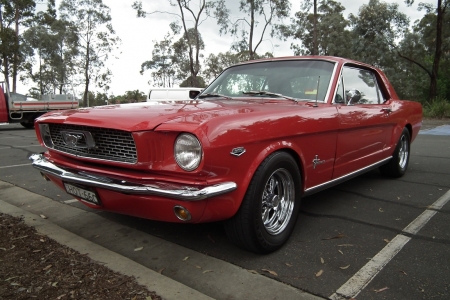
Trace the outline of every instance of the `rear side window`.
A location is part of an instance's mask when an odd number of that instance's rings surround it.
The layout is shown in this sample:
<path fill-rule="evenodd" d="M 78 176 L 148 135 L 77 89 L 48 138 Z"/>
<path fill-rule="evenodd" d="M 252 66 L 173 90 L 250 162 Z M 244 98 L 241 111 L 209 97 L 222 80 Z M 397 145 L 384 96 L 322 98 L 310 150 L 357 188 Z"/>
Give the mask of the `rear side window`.
<path fill-rule="evenodd" d="M 380 98 L 381 93 L 378 87 L 375 75 L 371 71 L 352 67 L 344 67 L 343 72 L 343 81 L 345 93 L 346 100 L 346 104 L 350 105 L 361 104 L 378 104 L 384 100 Z"/>

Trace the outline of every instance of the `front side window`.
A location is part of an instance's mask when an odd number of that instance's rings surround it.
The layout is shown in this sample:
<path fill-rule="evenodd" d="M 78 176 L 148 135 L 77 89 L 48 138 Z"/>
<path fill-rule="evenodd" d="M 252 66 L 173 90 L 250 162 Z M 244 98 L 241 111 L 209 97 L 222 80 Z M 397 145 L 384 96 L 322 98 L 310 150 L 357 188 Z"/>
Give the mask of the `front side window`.
<path fill-rule="evenodd" d="M 248 97 L 248 92 L 262 92 L 257 95 L 263 97 L 274 97 L 270 94 L 278 94 L 300 100 L 313 100 L 324 101 L 327 94 L 334 69 L 335 63 L 326 61 L 314 60 L 294 60 L 290 61 L 271 61 L 247 64 L 232 67 L 224 71 L 202 94 L 219 94 L 231 97 Z"/>
<path fill-rule="evenodd" d="M 345 95 L 347 105 L 364 104 L 380 104 L 379 91 L 376 79 L 374 75 L 371 71 L 367 70 L 350 67 L 345 66 L 343 70 L 343 76 Z"/>

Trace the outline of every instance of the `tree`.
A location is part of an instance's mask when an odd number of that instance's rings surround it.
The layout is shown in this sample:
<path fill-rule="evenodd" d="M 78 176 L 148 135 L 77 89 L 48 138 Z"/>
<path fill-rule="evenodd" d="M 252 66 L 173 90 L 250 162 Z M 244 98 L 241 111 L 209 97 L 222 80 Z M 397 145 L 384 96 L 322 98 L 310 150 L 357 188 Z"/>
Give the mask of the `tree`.
<path fill-rule="evenodd" d="M 162 41 L 158 42 L 154 41 L 154 47 L 152 51 L 152 60 L 145 61 L 141 66 L 141 70 L 140 73 L 143 74 L 147 70 L 154 70 L 152 73 L 153 81 L 153 85 L 163 87 L 170 87 L 174 85 L 175 77 L 175 70 L 173 67 L 173 51 L 172 42 L 173 38 L 168 32 Z"/>
<path fill-rule="evenodd" d="M 420 67 L 429 75 L 430 79 L 429 96 L 428 100 L 432 103 L 436 98 L 438 92 L 438 88 L 439 68 L 441 58 L 443 51 L 443 36 L 445 32 L 444 28 L 448 30 L 448 26 L 444 27 L 444 19 L 447 14 L 447 10 L 449 7 L 449 0 L 438 0 L 436 9 L 430 5 L 426 4 L 420 4 L 419 9 L 425 8 L 428 14 L 432 14 L 434 10 L 436 15 L 435 26 L 435 32 L 428 37 L 434 37 L 434 49 L 433 62 L 432 67 L 430 71 L 419 63 L 413 59 L 403 56 L 405 59 L 409 59 L 411 62 L 416 64 Z M 414 2 L 414 0 L 404 0 L 408 5 L 412 5 Z M 450 33 L 446 32 L 447 36 Z M 399 55 L 402 56 L 400 53 L 399 51 Z"/>
<path fill-rule="evenodd" d="M 69 84 L 69 78 L 73 75 L 75 66 L 74 62 L 78 53 L 78 39 L 75 28 L 67 21 L 58 20 L 56 16 L 55 5 L 54 1 L 49 1 L 47 10 L 37 14 L 35 20 L 34 25 L 24 32 L 24 44 L 27 50 L 30 52 L 29 59 L 26 65 L 27 73 L 27 77 L 35 83 L 40 94 L 55 93 L 58 91 L 60 94 L 68 90 L 66 86 Z"/>
<path fill-rule="evenodd" d="M 225 53 L 211 54 L 206 58 L 205 63 L 205 67 L 203 73 L 206 78 L 209 83 L 216 78 L 223 70 L 232 65 L 239 63 L 240 61 L 238 54 L 229 51 Z"/>
<path fill-rule="evenodd" d="M 398 4 L 394 3 L 390 4 L 377 0 L 370 0 L 368 4 L 362 5 L 359 10 L 358 15 L 351 14 L 349 17 L 351 23 L 353 36 L 352 41 L 353 47 L 352 49 L 354 58 L 375 66 L 386 69 L 393 66 L 392 59 L 397 41 L 401 40 L 409 25 L 409 20 L 406 15 L 398 11 Z"/>
<path fill-rule="evenodd" d="M 230 11 L 225 4 L 225 0 L 219 0 L 213 4 L 214 9 L 213 13 L 220 27 L 220 34 L 230 32 L 231 35 L 239 39 L 231 48 L 238 52 L 247 52 L 249 60 L 255 59 L 257 50 L 263 41 L 269 27 L 274 25 L 273 23 L 288 17 L 290 10 L 290 2 L 287 0 L 240 0 L 239 5 L 239 10 L 244 14 L 236 19 L 232 21 Z M 261 30 L 257 33 L 258 25 L 261 19 L 262 26 Z"/>
<path fill-rule="evenodd" d="M 105 63 L 114 49 L 120 41 L 120 38 L 116 36 L 115 32 L 112 26 L 110 11 L 109 7 L 103 4 L 102 0 L 63 0 L 60 5 L 61 19 L 76 25 L 78 38 L 78 46 L 80 50 L 79 60 L 77 66 L 84 74 L 82 82 L 84 86 L 83 102 L 85 106 L 89 106 L 88 95 L 91 82 L 93 81 L 101 88 L 108 89 L 110 80 L 111 73 L 109 69 L 105 67 Z"/>
<path fill-rule="evenodd" d="M 300 41 L 300 44 L 291 43 L 291 48 L 295 55 L 328 55 L 344 57 L 351 57 L 351 48 L 347 42 L 351 40 L 351 33 L 347 28 L 350 22 L 344 18 L 343 13 L 345 9 L 340 3 L 332 0 L 322 0 L 319 4 L 318 10 L 312 14 L 310 13 L 312 4 L 309 2 L 302 6 L 300 11 L 295 14 L 295 18 L 291 19 L 291 25 L 281 25 L 277 27 L 280 33 L 283 38 L 293 38 Z M 314 20 L 317 20 L 318 25 L 314 29 Z"/>
<path fill-rule="evenodd" d="M 12 91 L 16 93 L 17 77 L 24 61 L 24 55 L 20 52 L 21 37 L 19 31 L 20 25 L 27 25 L 34 15 L 35 5 L 35 0 L 0 0 L 0 30 L 1 44 L 0 48 L 3 61 L 3 73 L 6 80 L 9 84 L 10 71 L 11 69 L 13 82 Z"/>
<path fill-rule="evenodd" d="M 194 87 L 200 86 L 197 80 L 197 75 L 200 70 L 200 52 L 204 47 L 199 31 L 199 27 L 202 21 L 203 16 L 210 4 L 210 3 L 205 0 L 200 0 L 196 11 L 192 6 L 190 0 L 169 0 L 170 5 L 174 6 L 178 6 L 179 14 L 174 14 L 167 12 L 156 11 L 152 12 L 145 12 L 142 7 L 142 2 L 134 2 L 132 6 L 137 12 L 137 17 L 142 17 L 144 18 L 148 15 L 156 13 L 166 13 L 174 15 L 178 17 L 182 24 L 183 38 L 186 42 L 188 52 L 190 79 L 190 85 Z M 194 25 L 192 28 L 188 28 L 186 24 L 189 16 L 193 21 Z M 173 22 L 171 26 L 175 33 L 177 26 L 175 26 Z"/>

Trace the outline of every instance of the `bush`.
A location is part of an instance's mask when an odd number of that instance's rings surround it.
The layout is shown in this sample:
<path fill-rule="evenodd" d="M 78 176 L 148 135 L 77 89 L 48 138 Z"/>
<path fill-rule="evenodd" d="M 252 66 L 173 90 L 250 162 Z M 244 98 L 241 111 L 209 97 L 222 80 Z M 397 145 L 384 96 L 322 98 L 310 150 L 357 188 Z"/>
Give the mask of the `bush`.
<path fill-rule="evenodd" d="M 429 118 L 450 118 L 450 102 L 444 99 L 436 99 L 433 103 L 429 103 L 423 104 L 423 116 Z"/>

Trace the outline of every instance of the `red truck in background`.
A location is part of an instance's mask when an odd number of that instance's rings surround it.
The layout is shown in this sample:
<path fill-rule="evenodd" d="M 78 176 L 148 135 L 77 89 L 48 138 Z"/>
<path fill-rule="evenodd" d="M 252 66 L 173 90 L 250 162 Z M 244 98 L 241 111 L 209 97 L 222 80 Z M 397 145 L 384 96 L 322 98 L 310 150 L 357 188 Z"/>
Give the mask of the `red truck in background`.
<path fill-rule="evenodd" d="M 33 99 L 29 99 L 26 95 L 10 92 L 7 83 L 3 81 L 0 81 L 0 125 L 3 125 L 11 123 L 19 123 L 26 128 L 33 128 L 35 119 L 47 112 L 55 110 L 78 108 L 79 104 L 77 100 L 74 99 L 73 95 L 68 94 L 56 95 L 42 95 L 40 100 Z"/>

